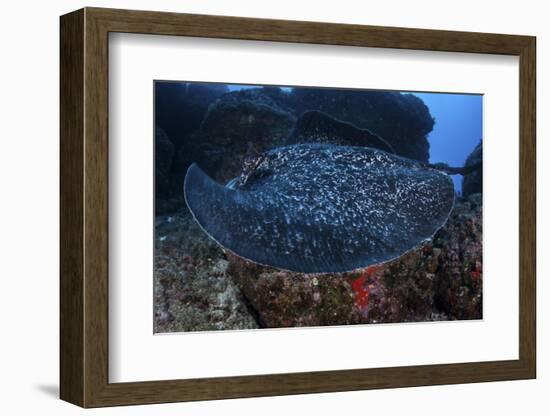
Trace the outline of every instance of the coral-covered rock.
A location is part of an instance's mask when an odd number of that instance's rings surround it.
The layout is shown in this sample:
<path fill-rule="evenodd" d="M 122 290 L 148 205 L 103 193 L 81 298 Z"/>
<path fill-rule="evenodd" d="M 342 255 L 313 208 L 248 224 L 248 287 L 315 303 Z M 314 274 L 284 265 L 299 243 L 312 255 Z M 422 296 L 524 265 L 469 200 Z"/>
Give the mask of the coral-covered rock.
<path fill-rule="evenodd" d="M 179 215 L 157 217 L 155 238 L 154 291 L 154 332 L 170 332 L 257 328 L 257 324 L 253 316 L 248 310 L 245 302 L 239 290 L 227 273 L 228 262 L 220 248 L 202 232 L 190 215 L 184 211 Z"/>
<path fill-rule="evenodd" d="M 462 184 L 462 195 L 467 196 L 477 193 L 482 193 L 483 178 L 482 177 L 482 168 L 464 176 Z M 465 167 L 474 165 L 482 163 L 482 142 L 480 142 L 468 157 L 465 163 Z"/>
<path fill-rule="evenodd" d="M 354 294 L 349 280 L 344 275 L 318 276 L 284 271 L 258 265 L 229 254 L 230 264 L 228 271 L 256 312 L 260 324 L 264 327 L 292 327 L 355 324 L 361 322 L 360 310 L 354 306 Z"/>
<path fill-rule="evenodd" d="M 442 231 L 437 235 L 434 244 L 441 244 L 440 265 L 437 271 L 437 278 L 435 282 L 435 306 L 452 319 L 477 319 L 482 318 L 482 199 L 480 194 L 474 194 L 458 203 L 449 221 Z"/>

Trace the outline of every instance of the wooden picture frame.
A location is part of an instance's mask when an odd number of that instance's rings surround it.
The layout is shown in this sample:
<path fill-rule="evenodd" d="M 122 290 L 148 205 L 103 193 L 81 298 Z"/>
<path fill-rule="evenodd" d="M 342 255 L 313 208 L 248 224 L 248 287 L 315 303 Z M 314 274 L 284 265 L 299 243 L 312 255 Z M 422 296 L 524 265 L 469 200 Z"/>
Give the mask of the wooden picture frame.
<path fill-rule="evenodd" d="M 83 407 L 92 407 L 342 391 L 536 378 L 535 275 L 536 222 L 535 149 L 535 37 L 524 36 L 428 30 L 215 16 L 91 8 L 86 8 L 61 16 L 61 93 L 61 170 L 60 367 L 60 395 L 62 399 Z M 340 45 L 473 53 L 514 55 L 519 57 L 520 180 L 519 327 L 519 360 L 514 360 L 297 373 L 122 383 L 109 383 L 108 372 L 108 37 L 110 32 Z"/>

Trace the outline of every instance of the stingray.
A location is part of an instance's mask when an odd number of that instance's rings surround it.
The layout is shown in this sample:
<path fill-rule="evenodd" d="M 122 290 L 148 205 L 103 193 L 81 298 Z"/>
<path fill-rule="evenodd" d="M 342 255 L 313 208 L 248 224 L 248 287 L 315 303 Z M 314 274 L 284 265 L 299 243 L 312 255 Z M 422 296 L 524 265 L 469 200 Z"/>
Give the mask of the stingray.
<path fill-rule="evenodd" d="M 342 146 L 331 144 L 296 144 L 269 150 L 245 164 L 242 173 L 226 186 L 213 181 L 196 163 L 190 166 L 185 178 L 184 189 L 185 200 L 196 221 L 208 235 L 226 249 L 243 258 L 260 264 L 291 271 L 307 273 L 329 273 L 350 271 L 397 258 L 432 236 L 446 223 L 454 204 L 454 183 L 447 173 L 422 163 L 370 147 Z"/>

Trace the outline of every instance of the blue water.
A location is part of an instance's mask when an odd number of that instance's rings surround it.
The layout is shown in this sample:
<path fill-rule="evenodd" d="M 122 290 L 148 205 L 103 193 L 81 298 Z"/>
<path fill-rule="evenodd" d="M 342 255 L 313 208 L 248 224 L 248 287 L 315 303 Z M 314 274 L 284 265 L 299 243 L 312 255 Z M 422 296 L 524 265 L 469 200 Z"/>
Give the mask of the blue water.
<path fill-rule="evenodd" d="M 435 119 L 435 125 L 428 137 L 430 145 L 430 163 L 443 162 L 453 166 L 463 166 L 466 159 L 482 138 L 482 95 L 451 94 L 441 93 L 415 93 L 415 95 L 422 99 L 429 109 L 431 114 Z M 456 190 L 461 192 L 462 175 L 453 175 Z"/>
<path fill-rule="evenodd" d="M 249 89 L 261 87 L 258 85 L 249 85 L 231 84 L 227 84 L 227 88 L 228 87 L 230 91 L 235 91 L 245 89 Z M 290 92 L 292 89 L 292 87 L 285 87 L 281 86 L 280 88 L 284 91 Z"/>

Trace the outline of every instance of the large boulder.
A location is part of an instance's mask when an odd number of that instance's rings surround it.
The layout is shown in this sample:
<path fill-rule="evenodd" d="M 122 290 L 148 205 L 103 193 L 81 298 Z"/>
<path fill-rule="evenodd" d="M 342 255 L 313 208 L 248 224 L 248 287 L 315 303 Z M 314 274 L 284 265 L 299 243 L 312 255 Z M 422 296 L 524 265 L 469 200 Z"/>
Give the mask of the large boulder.
<path fill-rule="evenodd" d="M 365 90 L 345 90 L 329 88 L 298 88 L 292 90 L 290 96 L 295 113 L 300 114 L 306 111 L 314 110 L 321 111 L 336 119 L 350 123 L 360 128 L 369 130 L 382 138 L 392 146 L 397 154 L 428 163 L 429 155 L 429 145 L 427 137 L 434 125 L 434 120 L 431 116 L 428 108 L 421 99 L 411 94 L 403 94 L 396 92 Z"/>
<path fill-rule="evenodd" d="M 268 328 L 335 325 L 354 324 L 361 323 L 361 312 L 354 304 L 354 292 L 348 275 L 315 276 L 276 269 L 259 265 L 229 254 L 229 264 L 228 273 L 232 278 L 248 301 L 255 313 L 259 325 Z"/>
<path fill-rule="evenodd" d="M 483 181 L 482 168 L 480 168 L 471 173 L 464 176 L 462 183 L 462 194 L 466 196 L 477 193 L 482 193 Z M 480 142 L 474 149 L 471 154 L 467 158 L 464 166 L 466 167 L 482 163 L 482 142 Z"/>
<path fill-rule="evenodd" d="M 199 165 L 214 178 L 222 183 L 230 180 L 240 173 L 243 162 L 247 156 L 251 156 L 279 146 L 285 142 L 295 123 L 295 117 L 280 104 L 286 94 L 277 88 L 256 88 L 237 91 L 225 95 L 210 107 L 195 138 L 198 147 L 196 152 L 200 154 Z"/>

